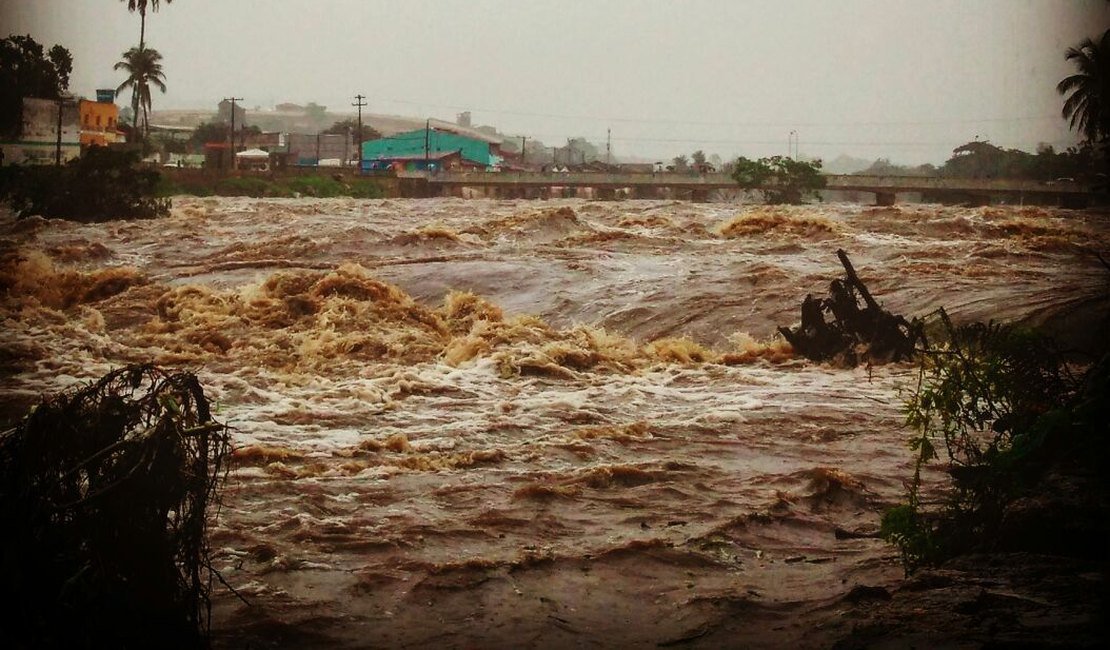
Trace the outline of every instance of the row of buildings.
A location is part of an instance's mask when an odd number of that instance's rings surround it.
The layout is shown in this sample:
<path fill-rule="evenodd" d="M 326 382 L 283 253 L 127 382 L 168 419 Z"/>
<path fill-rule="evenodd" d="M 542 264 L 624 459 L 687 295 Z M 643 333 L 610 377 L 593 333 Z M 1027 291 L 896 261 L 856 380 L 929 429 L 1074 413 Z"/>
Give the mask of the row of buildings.
<path fill-rule="evenodd" d="M 164 154 L 149 161 L 167 165 L 222 170 L 241 169 L 266 171 L 282 167 L 360 167 L 363 172 L 453 169 L 490 170 L 538 167 L 545 163 L 553 167 L 598 164 L 597 148 L 583 139 L 570 139 L 565 147 L 546 148 L 542 143 L 504 137 L 491 127 L 472 127 L 469 113 L 461 113 L 455 122 L 431 119 L 422 121 L 392 116 L 367 116 L 365 123 L 383 136 L 358 143 L 352 128 L 345 133 L 323 133 L 320 125 L 339 116 L 328 115 L 322 106 L 279 105 L 280 110 L 251 113 L 225 100 L 219 104 L 215 122 L 236 124 L 237 131 L 203 144 L 203 152 Z M 0 143 L 0 164 L 51 164 L 73 160 L 90 146 L 106 146 L 125 142 L 126 136 L 119 126 L 120 113 L 113 90 L 97 90 L 96 101 L 78 97 L 55 100 L 24 98 L 20 136 Z M 165 140 L 192 139 L 199 125 L 213 117 L 211 112 L 198 112 L 191 120 L 151 124 L 152 133 Z M 180 151 L 188 147 L 177 146 L 171 150 Z"/>
<path fill-rule="evenodd" d="M 307 134 L 276 132 L 236 132 L 233 145 L 230 138 L 205 144 L 205 167 L 213 169 L 231 169 L 268 171 L 275 168 L 290 167 L 360 167 L 365 172 L 395 171 L 402 169 L 432 170 L 441 169 L 499 169 L 507 161 L 498 138 L 468 131 L 446 123 L 428 121 L 423 128 L 395 133 L 389 136 L 363 141 L 361 155 L 354 134 Z"/>
<path fill-rule="evenodd" d="M 114 102 L 114 90 L 97 90 L 96 101 L 79 97 L 67 97 L 57 100 L 34 98 L 23 98 L 20 132 L 14 139 L 0 141 L 0 165 L 64 163 L 80 156 L 83 150 L 91 146 L 103 146 L 125 142 L 125 135 L 119 128 L 119 108 Z"/>
<path fill-rule="evenodd" d="M 234 146 L 229 133 L 205 146 L 206 166 L 218 168 L 274 166 L 357 166 L 360 160 L 367 171 L 404 168 L 547 168 L 605 165 L 609 157 L 600 147 L 580 138 L 568 139 L 566 146 L 550 147 L 535 139 L 506 136 L 490 126 L 473 126 L 469 112 L 460 113 L 454 122 L 367 113 L 362 116 L 364 124 L 382 136 L 362 143 L 361 157 L 354 126 L 355 114 L 329 113 L 323 105 L 282 103 L 267 111 L 258 107 L 248 111 L 241 105 L 225 100 L 220 102 L 214 116 L 211 110 L 173 110 L 156 112 L 152 129 L 187 130 L 215 122 L 227 126 L 235 124 Z M 337 123 L 351 124 L 346 134 L 323 133 Z M 262 162 L 260 151 L 272 154 L 270 162 Z"/>

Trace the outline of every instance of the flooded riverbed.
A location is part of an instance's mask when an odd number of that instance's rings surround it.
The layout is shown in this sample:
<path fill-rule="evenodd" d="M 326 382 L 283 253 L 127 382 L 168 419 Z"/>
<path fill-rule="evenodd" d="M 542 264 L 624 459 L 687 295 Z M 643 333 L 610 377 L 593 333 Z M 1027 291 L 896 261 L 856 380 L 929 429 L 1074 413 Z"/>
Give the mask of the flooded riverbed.
<path fill-rule="evenodd" d="M 178 198 L 168 219 L 88 225 L 0 216 L 4 331 L 0 346 L 0 386 L 8 420 L 38 398 L 129 362 L 150 361 L 194 370 L 234 431 L 235 461 L 213 536 L 217 569 L 246 602 L 223 590 L 215 598 L 212 628 L 221 647 L 768 647 L 821 645 L 846 628 L 841 604 L 855 586 L 889 586 L 903 575 L 894 551 L 873 537 L 881 510 L 899 499 L 911 470 L 899 394 L 917 378 L 910 366 L 843 369 L 794 359 L 773 328 L 794 323 L 804 294 L 822 294 L 841 270 L 834 251 L 843 247 L 880 303 L 910 317 L 945 307 L 959 320 L 990 318 L 1045 323 L 1059 332 L 1081 331 L 1105 304 L 1105 270 L 1091 250 L 1107 251 L 1110 231 L 1105 215 L 1037 208 L 825 205 L 786 208 L 648 201 L 283 200 Z"/>

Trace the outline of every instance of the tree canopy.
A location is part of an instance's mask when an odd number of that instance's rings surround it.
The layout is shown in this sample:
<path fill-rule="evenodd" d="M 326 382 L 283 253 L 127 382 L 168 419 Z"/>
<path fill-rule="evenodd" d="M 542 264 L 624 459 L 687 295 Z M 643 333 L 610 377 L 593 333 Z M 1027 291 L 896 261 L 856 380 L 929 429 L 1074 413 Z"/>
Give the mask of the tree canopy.
<path fill-rule="evenodd" d="M 798 204 L 809 196 L 816 196 L 818 190 L 826 186 L 826 182 L 820 171 L 822 164 L 820 160 L 810 161 L 797 160 L 781 156 L 774 156 L 755 160 L 740 157 L 734 162 L 732 176 L 741 189 L 759 191 L 767 202 L 773 204 Z"/>
<path fill-rule="evenodd" d="M 72 56 L 67 49 L 56 44 L 47 51 L 29 35 L 23 36 L 11 36 L 0 41 L 0 134 L 7 136 L 18 136 L 21 127 L 22 101 L 23 97 L 34 97 L 46 99 L 56 99 L 67 90 L 73 62 Z"/>
<path fill-rule="evenodd" d="M 141 20 L 141 26 L 139 47 L 143 48 L 145 44 L 145 22 L 148 6 L 151 11 L 157 11 L 159 7 L 159 0 L 121 0 L 121 2 L 127 2 L 127 7 L 130 12 L 138 12 Z M 174 0 L 165 0 L 166 4 L 170 4 Z"/>
<path fill-rule="evenodd" d="M 1063 117 L 1068 120 L 1071 128 L 1081 133 L 1089 143 L 1110 141 L 1110 30 L 1106 30 L 1097 42 L 1088 37 L 1077 46 L 1069 48 L 1065 54 L 1066 60 L 1073 62 L 1077 69 L 1077 73 L 1064 78 L 1057 86 L 1057 91 L 1062 95 L 1068 95 L 1062 110 Z"/>
<path fill-rule="evenodd" d="M 953 149 L 953 154 L 937 172 L 939 176 L 953 178 L 1005 178 L 1050 181 L 1063 177 L 1086 180 L 1094 169 L 1094 152 L 1090 144 L 1057 153 L 1050 145 L 1040 145 L 1035 154 L 1015 149 L 1005 149 L 994 145 L 987 141 L 972 141 Z"/>
<path fill-rule="evenodd" d="M 353 133 L 358 130 L 358 123 L 356 119 L 346 119 L 336 122 L 322 132 L 326 134 L 337 134 L 344 135 L 349 132 Z M 374 140 L 382 138 L 382 134 L 367 124 L 363 124 L 361 141 Z"/>
<path fill-rule="evenodd" d="M 125 88 L 131 88 L 134 100 L 142 110 L 144 135 L 149 126 L 149 113 L 152 103 L 150 87 L 155 86 L 163 93 L 167 90 L 164 81 L 165 77 L 161 64 L 162 56 L 157 50 L 143 47 L 134 47 L 123 53 L 123 59 L 114 66 L 114 70 L 122 70 L 129 75 L 119 86 L 116 90 L 117 97 Z M 138 127 L 138 114 L 136 114 L 134 127 Z"/>
<path fill-rule="evenodd" d="M 196 146 L 201 146 L 207 143 L 215 143 L 227 141 L 229 130 L 229 123 L 222 121 L 215 121 L 213 122 L 206 122 L 199 124 L 191 136 L 189 141 Z"/>

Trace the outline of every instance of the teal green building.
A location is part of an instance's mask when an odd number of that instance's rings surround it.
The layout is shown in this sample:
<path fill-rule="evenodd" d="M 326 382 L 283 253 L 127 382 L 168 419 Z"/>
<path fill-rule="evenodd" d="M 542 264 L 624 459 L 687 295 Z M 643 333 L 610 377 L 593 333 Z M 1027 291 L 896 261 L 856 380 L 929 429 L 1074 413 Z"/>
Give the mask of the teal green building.
<path fill-rule="evenodd" d="M 444 154 L 458 152 L 465 164 L 483 167 L 491 167 L 499 164 L 502 159 L 494 150 L 489 142 L 460 135 L 452 132 L 433 129 L 421 129 L 399 133 L 389 137 L 363 142 L 362 170 L 381 169 L 395 161 L 401 161 L 409 168 L 424 169 L 424 159 L 425 153 L 433 166 Z"/>

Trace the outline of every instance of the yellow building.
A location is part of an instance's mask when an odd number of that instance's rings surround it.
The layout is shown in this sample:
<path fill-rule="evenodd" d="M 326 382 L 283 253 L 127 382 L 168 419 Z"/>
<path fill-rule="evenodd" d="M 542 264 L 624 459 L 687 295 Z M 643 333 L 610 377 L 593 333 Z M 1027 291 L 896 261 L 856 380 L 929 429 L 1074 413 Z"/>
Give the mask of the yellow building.
<path fill-rule="evenodd" d="M 94 145 L 104 146 L 123 140 L 122 133 L 117 130 L 119 109 L 116 104 L 98 91 L 98 101 L 93 101 L 82 99 L 79 106 L 81 131 L 80 138 L 80 143 L 83 148 Z"/>

